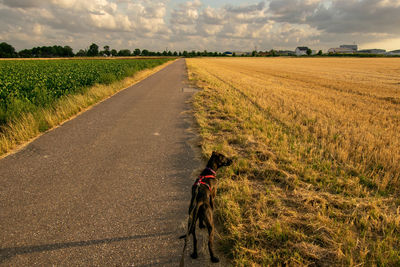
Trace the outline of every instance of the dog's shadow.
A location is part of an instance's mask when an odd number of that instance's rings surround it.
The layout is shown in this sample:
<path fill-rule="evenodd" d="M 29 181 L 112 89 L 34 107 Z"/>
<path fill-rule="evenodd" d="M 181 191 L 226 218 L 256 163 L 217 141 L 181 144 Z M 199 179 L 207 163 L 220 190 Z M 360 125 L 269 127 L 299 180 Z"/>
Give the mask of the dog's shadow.
<path fill-rule="evenodd" d="M 9 259 L 18 255 L 28 254 L 38 252 L 52 251 L 61 249 L 77 247 L 82 247 L 101 244 L 108 244 L 116 242 L 148 238 L 153 237 L 157 237 L 165 235 L 170 235 L 175 233 L 169 232 L 164 233 L 159 233 L 143 235 L 137 235 L 122 237 L 118 237 L 102 239 L 82 241 L 59 243 L 39 245 L 27 246 L 16 247 L 2 248 L 0 250 L 0 264 Z"/>

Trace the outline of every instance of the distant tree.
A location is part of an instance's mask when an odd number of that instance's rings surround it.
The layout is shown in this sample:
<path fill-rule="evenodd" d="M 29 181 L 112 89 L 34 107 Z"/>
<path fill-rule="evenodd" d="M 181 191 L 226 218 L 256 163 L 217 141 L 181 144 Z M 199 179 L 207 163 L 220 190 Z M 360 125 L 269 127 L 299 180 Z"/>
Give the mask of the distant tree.
<path fill-rule="evenodd" d="M 39 47 L 34 47 L 31 49 L 32 55 L 32 57 L 36 57 L 40 56 L 41 50 L 40 52 Z"/>
<path fill-rule="evenodd" d="M 156 56 L 161 56 L 162 54 L 162 53 L 158 51 L 158 52 L 155 53 Z M 150 52 L 150 55 L 154 55 L 154 54 Z"/>
<path fill-rule="evenodd" d="M 188 53 L 185 49 L 183 52 L 183 56 L 186 57 L 188 56 Z"/>
<path fill-rule="evenodd" d="M 312 50 L 309 48 L 308 48 L 306 54 L 307 52 L 308 57 L 309 56 L 312 54 Z"/>
<path fill-rule="evenodd" d="M 173 56 L 178 56 L 178 53 L 175 51 L 174 50 Z"/>
<path fill-rule="evenodd" d="M 99 54 L 99 50 L 97 49 L 99 49 L 98 45 L 97 45 L 94 43 L 92 43 L 89 48 L 87 52 L 87 56 L 98 56 Z"/>
<path fill-rule="evenodd" d="M 131 51 L 128 49 L 123 49 L 118 52 L 118 56 L 131 56 Z"/>
<path fill-rule="evenodd" d="M 15 57 L 17 55 L 15 51 L 15 48 L 11 45 L 5 42 L 1 42 L 3 43 L 0 43 L 0 57 L 4 58 L 5 57 Z"/>
<path fill-rule="evenodd" d="M 170 56 L 172 56 L 172 52 L 170 51 L 168 51 L 167 55 Z"/>
<path fill-rule="evenodd" d="M 236 55 L 235 51 L 234 53 L 233 51 L 232 56 L 235 57 Z"/>
<path fill-rule="evenodd" d="M 64 46 L 63 49 L 63 56 L 68 57 L 72 57 L 74 56 L 73 49 L 69 46 Z"/>
<path fill-rule="evenodd" d="M 24 58 L 28 58 L 32 57 L 32 49 L 25 49 L 18 52 L 19 57 Z"/>
<path fill-rule="evenodd" d="M 59 48 L 56 46 L 52 46 L 54 47 L 42 47 L 44 48 L 46 52 L 46 56 L 49 57 L 58 56 L 59 54 Z"/>
<path fill-rule="evenodd" d="M 149 56 L 149 51 L 147 49 L 143 49 L 141 52 L 142 55 L 145 56 Z"/>
<path fill-rule="evenodd" d="M 118 53 L 116 49 L 112 49 L 111 52 L 112 57 L 113 56 L 117 56 Z"/>
<path fill-rule="evenodd" d="M 252 54 L 251 54 L 253 57 L 256 56 L 257 52 L 258 51 L 252 51 Z"/>
<path fill-rule="evenodd" d="M 60 57 L 60 56 L 64 57 L 64 48 L 60 46 L 53 46 L 52 52 L 54 53 L 49 56 L 53 56 Z"/>
<path fill-rule="evenodd" d="M 101 51 L 103 55 L 110 56 L 111 54 L 110 47 L 107 45 L 102 48 L 105 50 Z"/>
<path fill-rule="evenodd" d="M 32 48 L 32 53 L 33 57 L 49 57 L 49 55 L 51 52 L 51 47 L 47 47 L 43 46 L 44 47 L 36 47 Z"/>
<path fill-rule="evenodd" d="M 318 55 L 320 56 L 324 55 L 323 54 L 322 50 L 319 50 Z"/>
<path fill-rule="evenodd" d="M 167 56 L 167 51 L 163 51 L 162 54 L 163 56 Z"/>
<path fill-rule="evenodd" d="M 76 56 L 80 57 L 84 57 L 87 56 L 87 51 L 82 49 L 80 49 L 76 54 Z"/>
<path fill-rule="evenodd" d="M 178 56 L 182 56 L 182 52 L 180 50 L 178 53 Z"/>
<path fill-rule="evenodd" d="M 135 56 L 139 56 L 141 54 L 141 50 L 137 48 L 133 51 L 133 53 Z"/>

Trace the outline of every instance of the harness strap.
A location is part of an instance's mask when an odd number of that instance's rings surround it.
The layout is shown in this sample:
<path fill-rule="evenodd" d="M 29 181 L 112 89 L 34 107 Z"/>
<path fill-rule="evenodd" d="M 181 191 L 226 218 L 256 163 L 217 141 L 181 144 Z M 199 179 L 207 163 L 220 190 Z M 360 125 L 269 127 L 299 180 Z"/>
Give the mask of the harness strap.
<path fill-rule="evenodd" d="M 207 183 L 202 180 L 207 179 L 214 179 L 216 178 L 215 175 L 206 175 L 204 176 L 199 176 L 199 177 L 194 184 L 194 185 L 199 186 L 202 184 L 207 186 L 210 191 L 211 191 L 211 186 Z"/>
<path fill-rule="evenodd" d="M 216 175 L 216 172 L 212 169 L 208 167 L 206 169 L 210 171 L 215 175 Z M 215 177 L 214 176 L 214 178 L 215 178 Z"/>

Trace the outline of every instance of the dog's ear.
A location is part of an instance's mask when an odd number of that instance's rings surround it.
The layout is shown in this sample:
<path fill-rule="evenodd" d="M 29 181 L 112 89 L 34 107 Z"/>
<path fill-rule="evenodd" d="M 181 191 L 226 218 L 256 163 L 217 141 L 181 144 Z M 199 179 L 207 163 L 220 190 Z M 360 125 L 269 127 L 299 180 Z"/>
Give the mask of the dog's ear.
<path fill-rule="evenodd" d="M 230 166 L 233 162 L 234 161 L 230 158 L 226 157 L 224 157 L 223 164 L 223 166 Z"/>

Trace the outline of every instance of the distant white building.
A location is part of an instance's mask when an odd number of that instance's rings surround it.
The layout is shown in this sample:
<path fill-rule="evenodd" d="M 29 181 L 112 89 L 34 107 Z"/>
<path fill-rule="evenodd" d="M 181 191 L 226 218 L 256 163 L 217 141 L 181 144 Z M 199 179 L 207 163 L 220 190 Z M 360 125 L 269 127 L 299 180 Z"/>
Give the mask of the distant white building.
<path fill-rule="evenodd" d="M 355 45 L 340 45 L 340 48 L 343 48 L 353 50 L 355 53 L 358 49 L 358 46 L 354 44 Z"/>
<path fill-rule="evenodd" d="M 354 44 L 355 45 L 340 45 L 340 47 L 336 48 L 330 48 L 328 51 L 328 53 L 335 54 L 353 54 L 357 52 L 358 48 L 358 46 Z"/>
<path fill-rule="evenodd" d="M 358 53 L 374 54 L 385 54 L 386 52 L 386 50 L 382 49 L 366 49 L 362 50 L 359 50 Z"/>
<path fill-rule="evenodd" d="M 310 48 L 306 47 L 297 47 L 295 50 L 296 57 L 297 56 L 307 55 L 307 50 Z"/>
<path fill-rule="evenodd" d="M 399 55 L 400 57 L 400 50 L 394 50 L 389 52 L 385 53 L 388 55 Z"/>
<path fill-rule="evenodd" d="M 339 54 L 352 54 L 356 51 L 350 48 L 341 47 L 339 48 L 332 48 L 328 49 L 328 53 Z"/>

